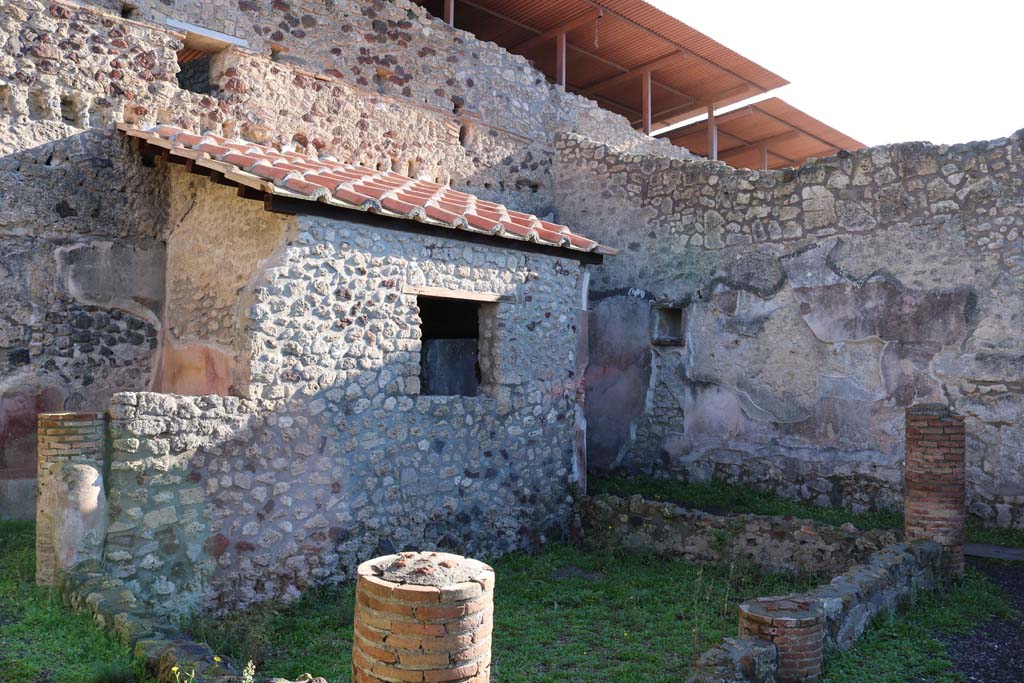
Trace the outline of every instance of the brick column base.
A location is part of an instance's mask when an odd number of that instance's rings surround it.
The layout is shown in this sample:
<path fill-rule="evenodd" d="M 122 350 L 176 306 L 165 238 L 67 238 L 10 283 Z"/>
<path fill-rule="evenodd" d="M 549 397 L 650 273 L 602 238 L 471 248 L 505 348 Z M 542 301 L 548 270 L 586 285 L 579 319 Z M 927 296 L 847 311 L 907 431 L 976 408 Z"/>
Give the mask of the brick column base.
<path fill-rule="evenodd" d="M 907 541 L 926 539 L 934 540 L 946 550 L 949 575 L 953 577 L 963 576 L 964 567 L 964 540 L 966 509 L 965 476 L 965 434 L 963 417 L 952 413 L 947 406 L 940 404 L 925 404 L 908 408 L 906 415 L 906 431 L 904 477 L 904 534 Z"/>
<path fill-rule="evenodd" d="M 352 683 L 424 682 L 489 683 L 490 671 L 494 573 L 487 564 L 447 553 L 420 552 L 385 556 L 360 564 L 357 574 L 352 661 Z"/>
<path fill-rule="evenodd" d="M 102 482 L 96 491 L 95 481 L 89 482 L 88 471 L 81 478 L 81 485 L 74 481 L 74 475 L 56 479 L 65 463 L 80 463 L 84 466 L 96 468 L 97 474 L 101 474 L 106 440 L 106 413 L 43 413 L 38 416 L 38 439 L 36 535 L 36 584 L 54 586 L 58 569 L 79 560 L 80 545 L 86 540 L 92 545 L 102 544 L 102 538 L 92 538 L 101 532 L 97 529 L 87 540 L 83 537 L 100 524 L 105 531 L 105 499 L 84 499 L 89 496 L 103 498 Z M 65 499 L 65 488 L 77 486 L 83 500 L 70 501 Z M 86 507 L 89 519 L 80 519 L 78 523 L 69 519 L 77 513 L 76 507 Z M 63 538 L 64 530 L 71 529 L 72 538 Z"/>
<path fill-rule="evenodd" d="M 776 645 L 778 652 L 778 683 L 815 683 L 820 679 L 822 667 L 824 628 L 824 616 L 815 601 L 802 600 L 798 598 L 762 598 L 742 603 L 739 608 L 739 635 L 760 637 Z"/>

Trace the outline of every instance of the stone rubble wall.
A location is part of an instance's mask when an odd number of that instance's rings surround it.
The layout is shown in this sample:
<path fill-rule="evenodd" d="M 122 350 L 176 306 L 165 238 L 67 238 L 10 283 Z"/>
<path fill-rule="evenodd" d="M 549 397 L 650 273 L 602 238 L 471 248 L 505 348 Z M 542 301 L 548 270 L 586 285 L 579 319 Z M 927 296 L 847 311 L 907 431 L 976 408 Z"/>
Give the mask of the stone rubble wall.
<path fill-rule="evenodd" d="M 162 172 L 145 168 L 112 127 L 115 121 L 166 122 L 273 145 L 286 145 L 440 181 L 542 216 L 553 211 L 552 139 L 559 131 L 572 131 L 606 141 L 617 149 L 657 149 L 677 157 L 687 152 L 636 133 L 625 120 L 546 82 L 525 60 L 429 17 L 421 8 L 404 2 L 140 2 L 131 20 L 120 17 L 121 3 L 104 1 L 85 5 L 37 0 L 5 0 L 0 22 L 0 288 L 7 304 L 0 319 L 0 516 L 32 509 L 35 430 L 37 412 L 102 408 L 114 392 L 168 387 L 159 366 L 168 344 L 188 376 L 199 365 L 230 376 L 234 350 L 176 340 L 163 325 L 165 241 L 180 217 Z M 251 50 L 229 48 L 212 58 L 210 94 L 197 94 L 178 88 L 176 54 L 183 36 L 164 25 L 168 17 L 248 39 Z M 284 49 L 271 61 L 270 44 Z M 215 384 L 225 394 L 230 383 Z"/>
<path fill-rule="evenodd" d="M 575 260 L 402 233 L 345 221 L 299 217 L 298 232 L 282 245 L 239 297 L 248 301 L 248 398 L 127 393 L 115 395 L 111 408 L 114 453 L 110 481 L 112 517 L 105 559 L 141 598 L 167 612 L 294 597 L 309 584 L 345 580 L 358 560 L 389 550 L 436 548 L 490 556 L 566 537 L 572 514 L 577 312 L 582 302 L 583 270 Z M 415 296 L 402 293 L 407 284 L 514 296 L 514 303 L 494 304 L 494 328 L 480 346 L 489 350 L 491 380 L 476 397 L 419 396 L 419 326 Z"/>
<path fill-rule="evenodd" d="M 65 16 L 60 5 L 8 0 L 0 13 L 0 294 L 5 302 L 0 319 L 0 477 L 15 475 L 23 485 L 0 491 L 0 517 L 16 509 L 34 511 L 35 477 L 18 466 L 36 462 L 35 415 L 41 412 L 103 409 L 114 391 L 146 389 L 156 357 L 163 286 L 163 245 L 156 239 L 164 220 L 165 192 L 110 126 L 133 91 L 146 91 L 142 63 L 176 41 L 164 32 L 133 27 L 125 32 L 115 21 L 88 14 Z M 140 59 L 125 60 L 116 54 L 122 49 Z"/>
<path fill-rule="evenodd" d="M 622 149 L 646 149 L 677 156 L 690 156 L 685 150 L 637 133 L 624 118 L 600 108 L 595 103 L 552 84 L 528 60 L 433 17 L 424 8 L 407 0 L 243 0 L 226 4 L 198 0 L 141 0 L 131 17 L 164 24 L 168 19 L 182 21 L 247 41 L 249 50 L 264 57 L 274 53 L 277 61 L 438 112 L 467 113 L 467 119 L 532 140 L 547 140 L 559 130 L 572 130 Z M 108 7 L 108 1 L 93 3 Z"/>
<path fill-rule="evenodd" d="M 58 576 L 57 590 L 65 604 L 77 611 L 91 614 L 97 626 L 128 648 L 136 660 L 141 662 L 158 683 L 178 683 L 182 679 L 174 671 L 193 672 L 195 683 L 236 683 L 240 678 L 238 670 L 228 658 L 216 655 L 207 645 L 192 641 L 169 621 L 154 615 L 121 580 L 111 577 L 100 561 L 91 560 L 81 562 Z M 270 683 L 278 683 L 282 679 L 275 679 Z"/>
<path fill-rule="evenodd" d="M 237 395 L 248 395 L 249 344 L 246 331 L 249 318 L 249 300 L 238 293 L 251 291 L 251 282 L 275 258 L 285 239 L 297 233 L 297 219 L 265 211 L 260 202 L 239 198 L 234 192 L 210 182 L 207 178 L 190 174 L 179 166 L 167 164 L 165 171 L 171 186 L 171 226 L 167 235 L 167 285 L 164 335 L 154 389 L 163 393 Z"/>
<path fill-rule="evenodd" d="M 849 649 L 870 625 L 875 617 L 882 614 L 893 614 L 900 608 L 912 602 L 919 592 L 939 589 L 944 583 L 949 562 L 940 545 L 932 541 L 918 541 L 911 543 L 892 544 L 871 555 L 866 562 L 857 565 L 831 580 L 829 584 L 817 588 L 799 597 L 817 601 L 825 616 L 825 644 L 841 650 Z"/>
<path fill-rule="evenodd" d="M 868 559 L 870 555 L 897 541 L 895 532 L 882 530 L 859 531 L 850 525 L 837 527 L 808 520 L 748 514 L 722 516 L 684 508 L 674 503 L 649 501 L 638 495 L 626 498 L 603 494 L 581 499 L 578 505 L 586 543 L 702 563 L 748 563 L 765 572 L 834 575 Z"/>
<path fill-rule="evenodd" d="M 968 501 L 970 513 L 998 526 L 1024 526 L 1024 330 L 1024 132 L 1005 139 L 950 146 L 911 142 L 806 162 L 801 168 L 776 171 L 735 170 L 717 162 L 676 160 L 655 155 L 622 153 L 569 134 L 557 141 L 556 198 L 559 219 L 622 251 L 593 271 L 590 325 L 591 360 L 587 375 L 590 460 L 592 467 L 765 486 L 787 497 L 858 509 L 899 508 L 902 475 L 904 408 L 915 403 L 942 402 L 966 417 Z M 685 319 L 683 345 L 651 345 L 653 304 L 681 306 Z"/>

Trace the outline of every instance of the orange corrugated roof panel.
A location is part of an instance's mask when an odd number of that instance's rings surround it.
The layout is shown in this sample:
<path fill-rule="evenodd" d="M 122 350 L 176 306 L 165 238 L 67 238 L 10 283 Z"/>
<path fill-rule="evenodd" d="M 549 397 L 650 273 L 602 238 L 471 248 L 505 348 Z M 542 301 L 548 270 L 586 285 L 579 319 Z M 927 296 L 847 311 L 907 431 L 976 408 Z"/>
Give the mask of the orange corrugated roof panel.
<path fill-rule="evenodd" d="M 761 168 L 764 162 L 762 146 L 767 147 L 768 168 L 779 168 L 797 166 L 810 157 L 830 156 L 840 151 L 853 151 L 864 148 L 864 144 L 826 124 L 778 98 L 771 98 L 718 116 L 719 159 L 735 167 Z M 662 135 L 675 143 L 703 156 L 707 154 L 707 121 L 699 121 Z"/>
<path fill-rule="evenodd" d="M 523 42 L 560 26 L 573 26 L 566 32 L 568 45 L 566 73 L 567 89 L 585 94 L 637 124 L 642 110 L 641 79 L 639 73 L 632 79 L 601 85 L 605 80 L 659 60 L 658 68 L 652 70 L 652 110 L 655 129 L 684 119 L 704 109 L 710 101 L 721 107 L 786 84 L 786 80 L 735 52 L 689 26 L 641 0 L 455 0 L 455 26 L 531 59 L 538 68 L 550 76 L 555 72 L 555 38 L 524 47 Z M 443 13 L 443 0 L 416 0 L 438 17 Z M 603 17 L 573 24 L 574 20 L 600 12 Z M 672 54 L 678 55 L 665 62 L 659 61 Z"/>

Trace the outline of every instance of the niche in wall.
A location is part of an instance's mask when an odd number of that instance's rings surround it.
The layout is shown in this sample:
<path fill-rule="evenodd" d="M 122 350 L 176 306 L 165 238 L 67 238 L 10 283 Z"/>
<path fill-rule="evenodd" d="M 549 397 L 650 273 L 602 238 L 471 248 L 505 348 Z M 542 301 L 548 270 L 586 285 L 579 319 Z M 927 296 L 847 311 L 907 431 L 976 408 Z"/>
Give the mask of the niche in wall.
<path fill-rule="evenodd" d="M 660 345 L 673 346 L 682 346 L 684 342 L 684 325 L 685 315 L 681 306 L 656 306 L 653 311 L 652 343 Z"/>

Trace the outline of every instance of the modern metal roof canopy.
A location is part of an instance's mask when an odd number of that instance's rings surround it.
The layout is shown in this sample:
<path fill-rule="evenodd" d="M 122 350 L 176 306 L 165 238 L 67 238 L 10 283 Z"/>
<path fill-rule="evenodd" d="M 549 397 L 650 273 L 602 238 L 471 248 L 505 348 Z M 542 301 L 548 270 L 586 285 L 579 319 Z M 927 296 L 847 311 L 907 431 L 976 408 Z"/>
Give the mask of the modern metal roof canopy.
<path fill-rule="evenodd" d="M 838 131 L 778 98 L 771 98 L 715 117 L 718 142 L 717 158 L 737 168 L 770 169 L 798 166 L 808 158 L 829 156 L 841 151 L 853 151 L 864 148 L 864 144 Z M 708 156 L 709 146 L 708 121 L 700 121 L 668 132 L 661 136 L 698 154 Z"/>
<path fill-rule="evenodd" d="M 640 0 L 415 0 L 433 14 L 485 40 L 492 41 L 514 53 L 525 56 L 554 81 L 630 119 L 633 125 L 648 132 L 686 119 L 713 107 L 722 107 L 781 86 L 788 81 L 741 56 L 676 19 Z"/>

